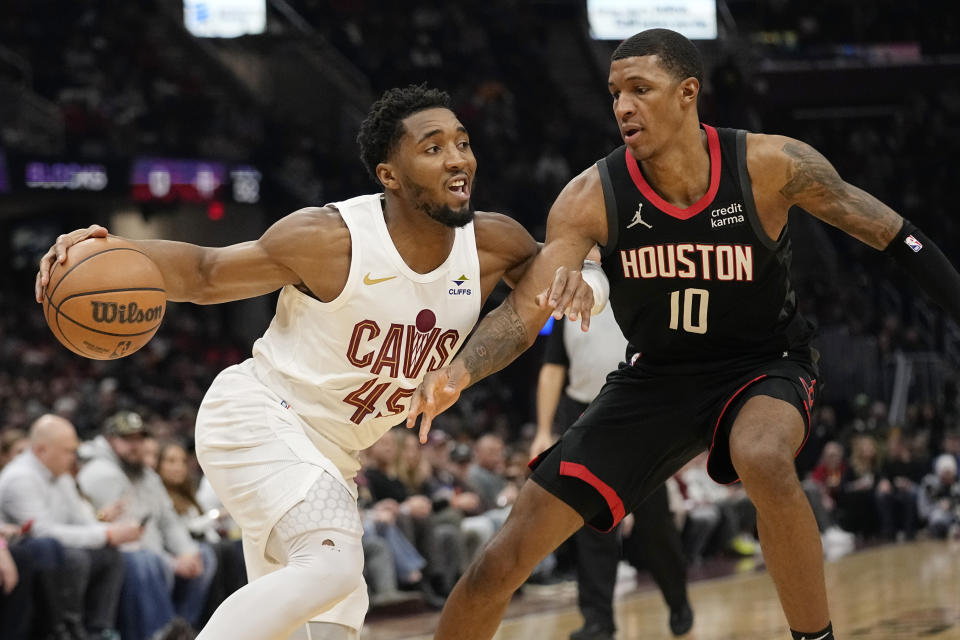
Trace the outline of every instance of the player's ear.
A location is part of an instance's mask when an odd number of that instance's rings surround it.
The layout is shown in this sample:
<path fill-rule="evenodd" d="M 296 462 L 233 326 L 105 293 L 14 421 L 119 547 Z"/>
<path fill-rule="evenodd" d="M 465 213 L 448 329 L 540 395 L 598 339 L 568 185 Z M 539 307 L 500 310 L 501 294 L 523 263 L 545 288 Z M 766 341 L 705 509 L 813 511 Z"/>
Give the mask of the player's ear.
<path fill-rule="evenodd" d="M 379 163 L 376 168 L 377 177 L 386 189 L 398 189 L 400 185 L 395 169 L 390 163 Z"/>
<path fill-rule="evenodd" d="M 696 103 L 700 88 L 700 83 L 695 77 L 688 77 L 679 84 L 680 99 L 684 103 Z"/>

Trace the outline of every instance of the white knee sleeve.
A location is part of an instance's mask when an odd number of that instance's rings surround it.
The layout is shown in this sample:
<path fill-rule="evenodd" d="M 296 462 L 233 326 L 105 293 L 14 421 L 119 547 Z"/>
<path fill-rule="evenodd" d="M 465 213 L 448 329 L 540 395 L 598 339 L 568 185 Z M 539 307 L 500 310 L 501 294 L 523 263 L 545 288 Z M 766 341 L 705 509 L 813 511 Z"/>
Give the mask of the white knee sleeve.
<path fill-rule="evenodd" d="M 362 549 L 359 540 L 353 540 L 339 532 L 319 530 L 300 535 L 295 541 L 285 569 L 284 589 L 289 592 L 275 606 L 291 618 L 298 618 L 305 621 L 332 608 L 365 583 L 362 576 L 363 564 Z"/>
<path fill-rule="evenodd" d="M 343 625 L 332 623 L 309 622 L 290 637 L 290 640 L 359 640 L 361 633 L 357 630 Z"/>
<path fill-rule="evenodd" d="M 317 482 L 304 500 L 283 516 L 268 539 L 267 553 L 284 567 L 254 580 L 223 602 L 197 640 L 285 640 L 315 616 L 327 612 L 363 586 L 363 555 L 361 543 L 362 530 L 356 505 L 347 490 L 330 477 L 328 482 Z M 314 625 L 324 640 L 353 640 L 338 629 L 341 625 Z"/>

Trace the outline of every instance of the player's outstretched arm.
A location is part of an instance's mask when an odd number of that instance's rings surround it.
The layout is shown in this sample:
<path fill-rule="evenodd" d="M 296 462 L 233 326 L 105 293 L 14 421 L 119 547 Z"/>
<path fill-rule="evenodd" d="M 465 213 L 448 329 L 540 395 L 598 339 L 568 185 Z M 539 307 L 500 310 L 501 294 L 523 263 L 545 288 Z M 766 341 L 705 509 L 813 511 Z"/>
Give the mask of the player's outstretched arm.
<path fill-rule="evenodd" d="M 276 222 L 257 240 L 220 248 L 204 247 L 188 243 L 163 240 L 127 240 L 139 247 L 156 263 L 162 274 L 168 300 L 210 304 L 248 298 L 268 293 L 289 284 L 300 284 L 304 279 L 297 273 L 310 260 L 334 259 L 341 254 L 349 257 L 349 235 L 336 211 L 314 208 L 297 211 Z M 69 247 L 90 237 L 105 237 L 108 231 L 98 224 L 59 236 L 55 244 L 41 259 L 35 285 L 37 299 L 41 300 L 52 266 L 65 261 Z M 330 251 L 317 251 L 318 241 L 330 241 Z"/>
<path fill-rule="evenodd" d="M 516 287 L 532 264 L 542 247 L 519 222 L 512 218 L 498 213 L 477 212 L 474 228 L 476 234 L 480 265 L 482 294 L 484 302 L 501 279 L 512 288 Z M 555 314 L 560 317 L 565 314 L 572 320 L 580 320 L 583 331 L 588 331 L 592 310 L 596 307 L 600 310 L 606 302 L 609 286 L 600 266 L 590 261 L 586 261 L 576 269 L 568 269 L 562 266 L 555 271 L 552 284 L 537 296 L 538 305 L 545 306 L 552 292 L 557 292 Z"/>
<path fill-rule="evenodd" d="M 407 426 L 412 428 L 421 413 L 420 439 L 424 443 L 434 417 L 451 406 L 467 386 L 503 368 L 533 343 L 539 330 L 554 309 L 562 309 L 562 292 L 552 285 L 559 269 L 578 271 L 589 250 L 596 244 L 605 244 L 607 234 L 606 215 L 599 175 L 595 167 L 591 167 L 566 186 L 552 207 L 548 217 L 546 243 L 503 304 L 486 316 L 451 364 L 427 375 L 413 396 Z M 546 290 L 550 290 L 549 298 L 538 304 L 537 295 Z"/>
<path fill-rule="evenodd" d="M 826 158 L 809 145 L 787 137 L 754 135 L 748 137 L 748 163 L 759 210 L 781 210 L 784 223 L 789 206 L 796 205 L 822 220 L 842 230 L 875 249 L 884 251 L 915 279 L 928 295 L 960 321 L 960 275 L 938 247 L 919 229 L 872 195 L 844 181 Z M 762 199 L 773 206 L 763 207 Z"/>

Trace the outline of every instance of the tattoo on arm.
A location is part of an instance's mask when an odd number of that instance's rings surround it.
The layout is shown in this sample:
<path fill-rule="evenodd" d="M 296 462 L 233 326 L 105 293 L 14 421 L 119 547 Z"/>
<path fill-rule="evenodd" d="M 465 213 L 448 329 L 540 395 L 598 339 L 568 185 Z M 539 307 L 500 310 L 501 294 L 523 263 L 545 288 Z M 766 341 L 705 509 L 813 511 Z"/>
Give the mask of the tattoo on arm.
<path fill-rule="evenodd" d="M 511 304 L 509 300 L 490 313 L 478 327 L 476 333 L 472 336 L 459 356 L 470 375 L 470 384 L 474 384 L 479 380 L 501 369 L 511 362 L 529 346 L 529 341 L 526 326 Z"/>
<path fill-rule="evenodd" d="M 843 230 L 876 249 L 884 249 L 896 235 L 901 225 L 901 217 L 895 212 L 872 195 L 845 182 L 826 158 L 807 144 L 788 142 L 781 149 L 790 159 L 786 182 L 779 193 L 791 203 L 799 205 L 826 222 Z"/>
<path fill-rule="evenodd" d="M 789 142 L 782 147 L 783 152 L 791 158 L 791 164 L 788 170 L 788 181 L 779 191 L 787 200 L 793 200 L 805 194 L 809 195 L 816 193 L 821 195 L 836 194 L 842 189 L 843 181 L 829 162 L 810 146 Z"/>

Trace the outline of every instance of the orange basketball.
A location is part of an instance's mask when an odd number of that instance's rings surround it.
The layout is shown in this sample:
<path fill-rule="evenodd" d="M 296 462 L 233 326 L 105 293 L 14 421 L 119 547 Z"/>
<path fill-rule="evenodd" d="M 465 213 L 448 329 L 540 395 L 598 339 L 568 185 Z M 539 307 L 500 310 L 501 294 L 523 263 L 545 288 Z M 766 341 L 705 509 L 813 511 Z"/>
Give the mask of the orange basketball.
<path fill-rule="evenodd" d="M 157 330 L 164 316 L 166 300 L 163 278 L 156 264 L 144 253 L 131 243 L 116 237 L 87 239 L 71 247 L 63 264 L 54 264 L 44 294 L 43 308 L 46 321 L 54 335 L 61 343 L 79 355 L 98 360 L 116 359 L 133 353 L 147 343 Z"/>

